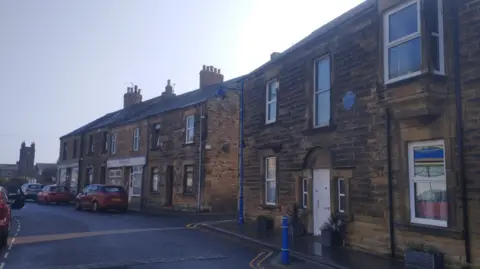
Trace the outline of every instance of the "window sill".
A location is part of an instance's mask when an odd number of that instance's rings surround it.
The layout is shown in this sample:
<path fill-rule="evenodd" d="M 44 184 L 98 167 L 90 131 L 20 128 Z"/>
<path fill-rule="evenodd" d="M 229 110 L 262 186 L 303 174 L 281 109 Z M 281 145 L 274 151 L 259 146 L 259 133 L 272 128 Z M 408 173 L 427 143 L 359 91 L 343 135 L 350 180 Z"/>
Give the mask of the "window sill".
<path fill-rule="evenodd" d="M 182 145 L 185 146 L 190 146 L 194 145 L 194 144 L 193 140 L 192 142 L 186 142 Z"/>
<path fill-rule="evenodd" d="M 303 130 L 302 133 L 302 134 L 307 136 L 322 133 L 326 133 L 331 132 L 336 130 L 336 125 L 334 124 L 329 124 L 329 125 L 318 127 L 312 127 L 308 129 Z"/>
<path fill-rule="evenodd" d="M 446 74 L 442 74 L 437 72 L 423 72 L 425 73 L 418 72 L 420 73 L 416 73 L 413 75 L 399 79 L 392 80 L 391 82 L 385 82 L 386 89 L 394 88 L 408 84 L 420 79 L 425 78 L 431 78 L 436 81 L 445 81 L 447 77 Z"/>
<path fill-rule="evenodd" d="M 194 197 L 196 195 L 192 192 L 183 192 L 183 196 L 192 197 Z"/>
<path fill-rule="evenodd" d="M 442 227 L 426 225 L 410 223 L 400 222 L 395 222 L 395 228 L 404 231 L 414 232 L 419 233 L 435 236 L 451 238 L 463 240 L 463 234 L 461 231 L 451 228 Z"/>
<path fill-rule="evenodd" d="M 277 205 L 273 205 L 263 204 L 264 205 L 260 205 L 258 208 L 262 210 L 277 211 L 281 212 L 281 206 Z"/>
<path fill-rule="evenodd" d="M 337 219 L 339 219 L 346 222 L 351 222 L 353 221 L 353 217 L 352 215 L 347 213 L 348 212 L 338 212 L 334 214 L 339 218 Z"/>
<path fill-rule="evenodd" d="M 277 120 L 272 120 L 274 121 L 265 121 L 265 125 L 268 126 L 275 125 L 273 124 L 277 123 Z"/>

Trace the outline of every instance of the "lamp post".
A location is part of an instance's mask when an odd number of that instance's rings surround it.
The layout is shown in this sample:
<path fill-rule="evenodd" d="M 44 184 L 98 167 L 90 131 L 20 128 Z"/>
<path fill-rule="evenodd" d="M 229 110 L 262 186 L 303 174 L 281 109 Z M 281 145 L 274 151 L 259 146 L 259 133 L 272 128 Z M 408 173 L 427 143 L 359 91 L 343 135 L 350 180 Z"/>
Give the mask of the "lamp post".
<path fill-rule="evenodd" d="M 238 213 L 238 224 L 244 224 L 244 145 L 245 147 L 244 138 L 244 78 L 240 79 L 242 80 L 237 81 L 236 90 L 240 90 L 240 97 L 239 104 L 240 108 L 239 113 L 239 148 L 240 152 L 239 157 L 239 190 Z M 216 95 L 221 97 L 225 97 L 224 87 L 218 89 Z"/>

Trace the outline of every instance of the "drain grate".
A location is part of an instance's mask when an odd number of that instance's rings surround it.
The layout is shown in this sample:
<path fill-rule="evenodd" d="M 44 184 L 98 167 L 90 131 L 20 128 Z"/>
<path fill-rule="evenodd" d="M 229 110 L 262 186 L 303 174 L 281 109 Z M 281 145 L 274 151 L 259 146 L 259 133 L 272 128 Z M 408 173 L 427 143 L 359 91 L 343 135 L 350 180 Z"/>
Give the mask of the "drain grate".
<path fill-rule="evenodd" d="M 145 265 L 149 264 L 172 263 L 176 262 L 197 261 L 203 260 L 222 259 L 228 258 L 228 256 L 220 255 L 206 255 L 202 256 L 178 257 L 162 258 L 158 258 L 139 260 L 119 262 L 95 263 L 88 264 L 67 266 L 44 267 L 40 269 L 119 269 L 124 268 L 130 266 Z"/>

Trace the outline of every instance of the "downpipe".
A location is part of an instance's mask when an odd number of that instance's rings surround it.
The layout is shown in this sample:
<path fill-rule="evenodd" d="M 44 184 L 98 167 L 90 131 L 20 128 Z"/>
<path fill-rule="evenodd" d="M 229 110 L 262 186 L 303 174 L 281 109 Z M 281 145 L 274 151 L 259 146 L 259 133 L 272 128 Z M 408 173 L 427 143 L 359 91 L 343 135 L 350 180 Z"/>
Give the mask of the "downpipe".
<path fill-rule="evenodd" d="M 203 177 L 204 149 L 204 120 L 205 116 L 204 111 L 204 106 L 203 102 L 200 106 L 200 110 L 199 131 L 199 154 L 198 169 L 197 196 L 197 211 L 200 212 L 202 211 L 202 196 L 201 194 Z"/>
<path fill-rule="evenodd" d="M 392 145 L 391 140 L 392 140 L 391 127 L 391 116 L 389 108 L 385 108 L 385 125 L 386 131 L 385 129 L 386 141 L 387 164 L 388 186 L 388 198 L 389 220 L 389 226 L 390 248 L 390 256 L 395 258 L 396 246 L 395 241 L 394 218 L 393 192 L 393 184 L 392 161 L 392 153 L 391 149 Z"/>
<path fill-rule="evenodd" d="M 469 224 L 468 201 L 467 179 L 465 175 L 464 144 L 463 113 L 461 89 L 461 79 L 460 56 L 459 28 L 459 21 L 458 12 L 459 14 L 458 2 L 454 1 L 452 10 L 453 28 L 453 39 L 454 57 L 453 57 L 455 100 L 456 106 L 456 138 L 458 154 L 459 170 L 458 174 L 461 183 L 462 203 L 462 215 L 463 229 L 464 245 L 466 260 L 467 263 L 471 263 L 471 253 L 470 230 Z"/>

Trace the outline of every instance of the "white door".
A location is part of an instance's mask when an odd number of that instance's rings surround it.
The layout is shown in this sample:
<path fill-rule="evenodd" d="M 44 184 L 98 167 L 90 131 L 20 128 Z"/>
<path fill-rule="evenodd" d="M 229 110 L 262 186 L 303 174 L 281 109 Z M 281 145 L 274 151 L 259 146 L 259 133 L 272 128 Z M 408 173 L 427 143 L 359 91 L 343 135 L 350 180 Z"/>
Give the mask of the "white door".
<path fill-rule="evenodd" d="M 131 201 L 131 197 L 138 196 L 142 195 L 141 194 L 141 185 L 142 181 L 143 167 L 141 166 L 135 166 L 131 168 L 130 178 L 129 183 L 130 181 L 129 190 L 129 202 Z"/>
<path fill-rule="evenodd" d="M 314 209 L 313 213 L 314 221 L 314 235 L 321 235 L 321 228 L 324 223 L 328 221 L 329 217 L 331 216 L 330 203 L 330 171 L 327 169 L 318 169 L 313 171 L 313 205 Z"/>

